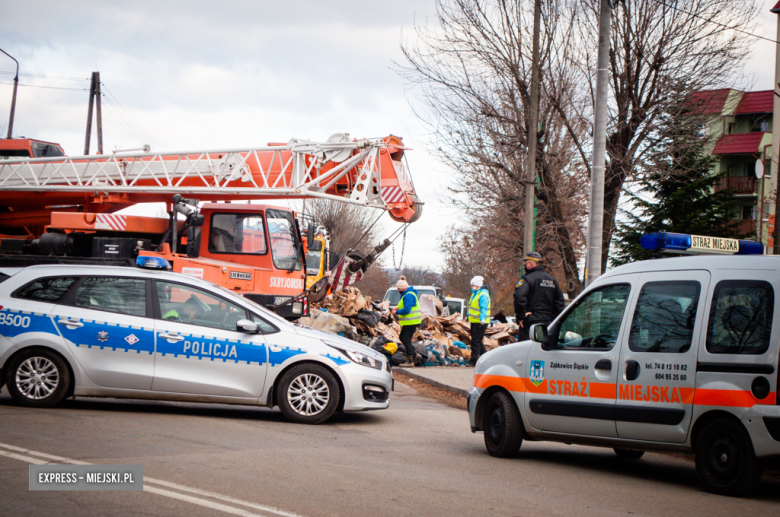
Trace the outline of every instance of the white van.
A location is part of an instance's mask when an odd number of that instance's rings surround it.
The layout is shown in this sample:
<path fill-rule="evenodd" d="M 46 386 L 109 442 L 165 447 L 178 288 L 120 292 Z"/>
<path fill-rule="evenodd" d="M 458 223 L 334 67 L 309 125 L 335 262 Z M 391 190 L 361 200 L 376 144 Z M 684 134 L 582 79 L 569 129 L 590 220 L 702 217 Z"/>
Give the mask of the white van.
<path fill-rule="evenodd" d="M 533 325 L 530 330 L 534 340 L 503 346 L 481 356 L 476 366 L 474 383 L 467 400 L 472 431 L 484 431 L 485 446 L 491 455 L 504 457 L 516 454 L 524 438 L 609 447 L 624 459 L 638 459 L 647 449 L 695 453 L 697 471 L 708 489 L 719 494 L 742 495 L 756 484 L 762 473 L 762 459 L 780 454 L 780 406 L 778 402 L 778 367 L 780 340 L 780 257 L 756 256 L 695 256 L 638 262 L 613 269 L 591 284 L 550 326 Z"/>
<path fill-rule="evenodd" d="M 444 296 L 442 288 L 438 286 L 412 285 L 415 289 L 420 297 L 425 294 L 431 295 L 444 302 Z M 397 307 L 400 300 L 400 292 L 395 287 L 391 287 L 386 292 L 383 301 L 388 300 L 391 308 Z"/>

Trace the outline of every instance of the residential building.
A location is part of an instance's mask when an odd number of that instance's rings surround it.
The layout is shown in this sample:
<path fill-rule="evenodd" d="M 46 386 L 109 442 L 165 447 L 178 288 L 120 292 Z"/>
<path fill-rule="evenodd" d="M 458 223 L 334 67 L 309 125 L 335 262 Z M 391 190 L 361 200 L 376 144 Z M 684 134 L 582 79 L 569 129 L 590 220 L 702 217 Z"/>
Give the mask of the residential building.
<path fill-rule="evenodd" d="M 758 240 L 765 245 L 771 245 L 769 222 L 771 187 L 769 175 L 771 155 L 773 108 L 773 90 L 746 92 L 730 89 L 699 91 L 692 98 L 697 106 L 696 113 L 711 116 L 703 129 L 711 139 L 707 150 L 717 158 L 713 173 L 726 173 L 716 186 L 716 190 L 731 188 L 742 203 L 732 214 L 732 219 L 740 221 L 740 226 L 747 238 Z M 765 173 L 760 180 L 756 174 L 758 161 L 762 162 Z"/>

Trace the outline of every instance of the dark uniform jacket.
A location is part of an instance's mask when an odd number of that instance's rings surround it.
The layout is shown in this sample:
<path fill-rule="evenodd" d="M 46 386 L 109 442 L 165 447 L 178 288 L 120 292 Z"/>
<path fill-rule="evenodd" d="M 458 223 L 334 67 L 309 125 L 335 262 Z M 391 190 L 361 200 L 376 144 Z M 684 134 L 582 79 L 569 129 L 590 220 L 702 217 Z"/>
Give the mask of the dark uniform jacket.
<path fill-rule="evenodd" d="M 543 266 L 538 266 L 527 271 L 518 283 L 514 295 L 514 310 L 518 322 L 522 321 L 526 329 L 533 323 L 550 323 L 563 309 L 565 304 L 562 292 L 556 279 L 546 272 Z M 533 313 L 526 318 L 527 311 Z"/>

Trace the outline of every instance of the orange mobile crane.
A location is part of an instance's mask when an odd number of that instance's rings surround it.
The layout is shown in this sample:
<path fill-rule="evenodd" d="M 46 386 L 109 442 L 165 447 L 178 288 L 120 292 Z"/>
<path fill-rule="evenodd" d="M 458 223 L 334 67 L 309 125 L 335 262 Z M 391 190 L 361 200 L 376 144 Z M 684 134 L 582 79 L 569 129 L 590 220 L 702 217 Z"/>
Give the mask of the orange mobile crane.
<path fill-rule="evenodd" d="M 288 208 L 246 203 L 250 200 L 324 198 L 387 210 L 394 221 L 410 223 L 419 219 L 422 209 L 403 157 L 405 149 L 399 137 L 357 140 L 338 133 L 323 143 L 297 139 L 256 148 L 187 151 L 171 153 L 118 152 L 111 155 L 65 156 L 58 144 L 27 139 L 0 140 L 0 267 L 18 267 L 47 263 L 132 265 L 139 254 L 165 257 L 176 272 L 200 277 L 237 292 L 287 317 L 297 317 L 309 312 L 302 294 L 306 286 L 305 248 L 296 214 Z M 120 210 L 136 204 L 163 202 L 170 207 L 168 218 L 118 214 Z M 345 258 L 353 273 L 371 263 L 353 254 Z"/>

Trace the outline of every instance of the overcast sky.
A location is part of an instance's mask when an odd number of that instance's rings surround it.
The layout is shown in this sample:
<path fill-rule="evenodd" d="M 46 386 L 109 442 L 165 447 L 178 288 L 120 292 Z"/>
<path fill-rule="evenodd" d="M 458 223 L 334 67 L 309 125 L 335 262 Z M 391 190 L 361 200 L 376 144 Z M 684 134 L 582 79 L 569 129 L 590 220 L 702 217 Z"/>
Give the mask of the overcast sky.
<path fill-rule="evenodd" d="M 412 36 L 414 24 L 434 23 L 434 0 L 269 2 L 263 1 L 167 1 L 144 2 L 0 0 L 0 47 L 19 61 L 21 74 L 36 74 L 44 77 L 21 75 L 14 124 L 14 135 L 59 142 L 71 156 L 83 154 L 90 73 L 99 70 L 104 87 L 103 118 L 104 150 L 137 148 L 148 143 L 156 150 L 183 150 L 264 145 L 299 137 L 322 140 L 339 131 L 358 137 L 401 136 L 412 151 L 406 153 L 419 196 L 426 202 L 423 218 L 409 228 L 404 263 L 439 269 L 441 258 L 436 248 L 436 237 L 463 218 L 439 199 L 451 173 L 425 152 L 425 131 L 414 116 L 403 81 L 393 70 L 393 61 L 401 61 L 400 38 Z M 753 78 L 753 89 L 772 89 L 774 62 L 774 43 L 755 39 L 754 54 L 745 71 Z M 6 135 L 15 63 L 0 53 L 0 138 Z M 763 1 L 757 33 L 773 38 L 776 33 L 776 16 L 768 12 L 776 0 Z M 386 216 L 384 229 L 388 235 L 397 226 Z M 384 264 L 392 265 L 389 251 Z"/>

